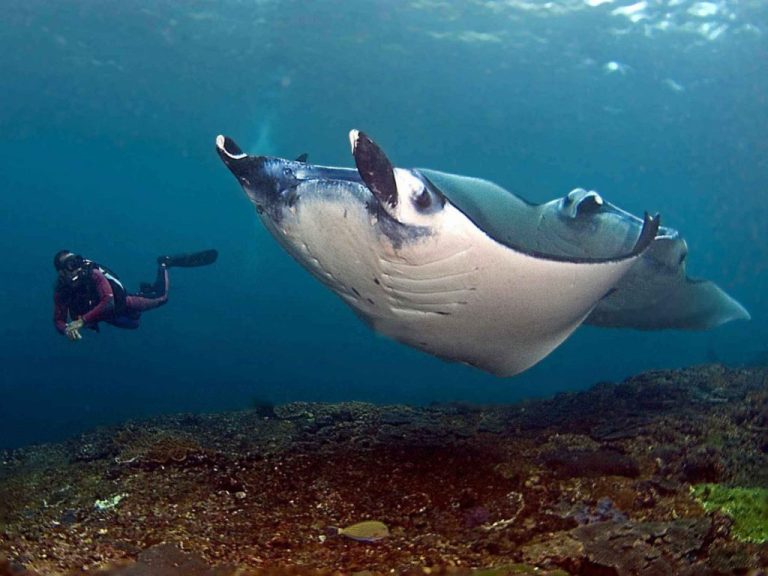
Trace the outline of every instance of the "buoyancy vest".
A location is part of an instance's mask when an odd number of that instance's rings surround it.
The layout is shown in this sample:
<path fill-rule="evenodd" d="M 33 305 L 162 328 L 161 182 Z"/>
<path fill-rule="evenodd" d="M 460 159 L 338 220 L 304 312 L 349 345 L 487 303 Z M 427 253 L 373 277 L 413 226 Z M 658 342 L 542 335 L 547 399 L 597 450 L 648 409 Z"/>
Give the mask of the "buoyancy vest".
<path fill-rule="evenodd" d="M 127 293 L 118 276 L 108 268 L 90 260 L 86 260 L 83 267 L 83 280 L 73 287 L 60 280 L 56 289 L 69 309 L 70 316 L 74 318 L 84 315 L 96 306 L 100 299 L 97 287 L 92 278 L 93 269 L 102 273 L 111 285 L 114 295 L 114 313 L 117 317 L 124 311 Z"/>

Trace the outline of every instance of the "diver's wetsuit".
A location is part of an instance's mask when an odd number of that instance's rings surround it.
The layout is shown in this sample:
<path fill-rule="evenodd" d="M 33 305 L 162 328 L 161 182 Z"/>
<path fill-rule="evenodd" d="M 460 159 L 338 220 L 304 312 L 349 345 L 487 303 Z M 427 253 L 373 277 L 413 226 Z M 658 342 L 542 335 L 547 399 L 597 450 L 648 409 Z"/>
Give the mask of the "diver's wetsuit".
<path fill-rule="evenodd" d="M 142 312 L 158 307 L 166 303 L 168 298 L 169 280 L 168 272 L 165 266 L 159 266 L 156 282 L 152 287 L 153 293 L 126 294 L 119 280 L 112 276 L 108 277 L 99 266 L 93 265 L 87 280 L 75 288 L 71 288 L 61 283 L 57 284 L 54 294 L 54 323 L 58 332 L 65 334 L 68 317 L 74 320 L 79 317 L 83 320 L 85 327 L 97 330 L 98 322 L 103 321 L 120 328 L 135 329 L 139 327 L 139 320 Z"/>

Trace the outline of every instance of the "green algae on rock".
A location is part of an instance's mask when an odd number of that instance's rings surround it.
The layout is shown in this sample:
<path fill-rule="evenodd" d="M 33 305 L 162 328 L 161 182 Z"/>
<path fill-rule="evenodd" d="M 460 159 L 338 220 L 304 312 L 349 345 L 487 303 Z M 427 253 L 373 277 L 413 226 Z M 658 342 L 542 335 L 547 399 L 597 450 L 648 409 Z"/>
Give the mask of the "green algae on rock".
<path fill-rule="evenodd" d="M 760 544 L 768 541 L 768 489 L 762 488 L 729 487 L 718 484 L 700 484 L 691 488 L 693 494 L 707 512 L 718 510 L 730 517 L 734 522 L 732 530 L 733 536 L 742 541 Z"/>

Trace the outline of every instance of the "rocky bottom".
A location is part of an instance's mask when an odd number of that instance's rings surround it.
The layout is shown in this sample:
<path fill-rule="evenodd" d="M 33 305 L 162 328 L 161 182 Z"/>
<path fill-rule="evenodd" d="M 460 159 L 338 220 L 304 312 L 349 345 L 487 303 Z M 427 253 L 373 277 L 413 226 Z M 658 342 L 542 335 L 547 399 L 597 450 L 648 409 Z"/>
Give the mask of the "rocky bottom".
<path fill-rule="evenodd" d="M 225 414 L 168 416 L 94 431 L 64 443 L 0 452 L 0 575 L 63 575 L 89 573 L 129 576 L 218 576 L 260 574 L 414 574 L 731 575 L 759 575 L 768 564 L 768 370 L 706 366 L 683 370 L 645 373 L 618 384 L 600 384 L 588 391 L 509 406 L 440 405 L 423 407 L 296 403 Z M 344 526 L 365 520 L 383 521 L 390 529 L 388 538 L 371 543 L 329 534 L 328 526 Z"/>

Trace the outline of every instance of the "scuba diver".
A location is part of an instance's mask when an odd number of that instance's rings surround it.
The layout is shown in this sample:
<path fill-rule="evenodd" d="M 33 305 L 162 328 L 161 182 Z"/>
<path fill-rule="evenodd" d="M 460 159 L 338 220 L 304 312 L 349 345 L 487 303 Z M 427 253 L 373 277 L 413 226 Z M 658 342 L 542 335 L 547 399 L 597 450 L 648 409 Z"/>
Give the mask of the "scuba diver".
<path fill-rule="evenodd" d="M 57 331 L 72 341 L 82 340 L 81 329 L 86 328 L 98 331 L 98 323 L 103 321 L 120 328 L 135 329 L 139 327 L 139 320 L 143 312 L 159 307 L 167 302 L 169 285 L 168 267 L 193 267 L 211 265 L 219 254 L 214 250 L 171 256 L 162 256 L 158 258 L 157 276 L 154 284 L 142 283 L 137 294 L 129 294 L 117 276 L 108 268 L 67 250 L 61 250 L 55 254 L 53 263 L 58 275 L 54 293 L 54 324 Z"/>

